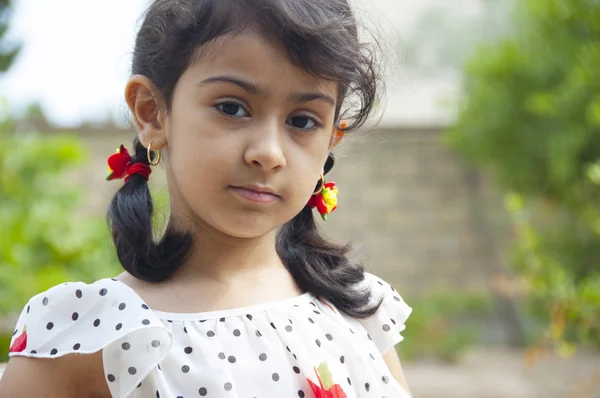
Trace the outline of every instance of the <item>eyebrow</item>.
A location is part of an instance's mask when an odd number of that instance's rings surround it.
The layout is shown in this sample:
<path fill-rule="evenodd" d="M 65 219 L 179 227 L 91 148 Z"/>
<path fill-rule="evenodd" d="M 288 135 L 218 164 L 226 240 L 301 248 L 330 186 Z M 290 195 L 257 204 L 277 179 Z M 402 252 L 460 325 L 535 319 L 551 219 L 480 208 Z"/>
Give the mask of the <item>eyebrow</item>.
<path fill-rule="evenodd" d="M 252 94 L 260 95 L 266 98 L 270 96 L 270 91 L 263 87 L 229 76 L 215 76 L 206 79 L 197 84 L 199 86 L 216 83 L 230 83 L 238 86 Z M 322 93 L 315 93 L 300 92 L 296 93 L 292 93 L 286 98 L 296 103 L 303 103 L 318 100 L 324 100 L 334 107 L 336 106 L 335 100 L 329 95 Z"/>

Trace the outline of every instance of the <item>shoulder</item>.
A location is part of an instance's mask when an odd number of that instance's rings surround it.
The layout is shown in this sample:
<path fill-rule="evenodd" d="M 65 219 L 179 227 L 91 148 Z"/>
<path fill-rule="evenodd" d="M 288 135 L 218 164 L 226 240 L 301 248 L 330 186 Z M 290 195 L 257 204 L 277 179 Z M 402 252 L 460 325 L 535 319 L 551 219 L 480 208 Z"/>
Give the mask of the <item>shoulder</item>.
<path fill-rule="evenodd" d="M 369 334 L 381 353 L 386 353 L 404 338 L 401 334 L 406 328 L 405 324 L 413 309 L 407 304 L 397 290 L 393 286 L 376 275 L 366 272 L 364 280 L 361 284 L 361 288 L 370 290 L 371 294 L 371 302 L 374 304 L 380 304 L 376 313 L 368 318 L 361 319 L 360 321 Z"/>
<path fill-rule="evenodd" d="M 67 357 L 71 354 L 100 354 L 102 358 L 104 375 L 113 396 L 125 396 L 126 390 L 135 387 L 154 363 L 165 356 L 171 344 L 171 334 L 162 322 L 130 287 L 115 279 L 103 279 L 93 283 L 73 282 L 55 286 L 31 298 L 24 307 L 18 320 L 11 342 L 9 356 L 42 359 L 53 359 Z M 70 361 L 64 358 L 61 362 Z M 136 369 L 135 373 L 130 369 Z"/>

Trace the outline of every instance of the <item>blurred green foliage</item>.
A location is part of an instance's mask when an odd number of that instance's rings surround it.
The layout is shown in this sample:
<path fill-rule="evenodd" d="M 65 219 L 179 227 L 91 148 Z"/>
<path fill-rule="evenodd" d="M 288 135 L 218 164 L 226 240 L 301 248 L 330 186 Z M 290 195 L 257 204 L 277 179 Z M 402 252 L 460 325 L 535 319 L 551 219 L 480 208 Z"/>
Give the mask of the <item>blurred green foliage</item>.
<path fill-rule="evenodd" d="M 0 315 L 19 310 L 30 297 L 56 284 L 71 280 L 90 281 L 117 273 L 118 265 L 109 233 L 102 219 L 89 217 L 84 214 L 80 205 L 81 187 L 74 183 L 70 174 L 85 161 L 85 149 L 76 137 L 48 137 L 32 134 L 10 134 L 0 127 L 0 226 L 0 286 Z"/>
<path fill-rule="evenodd" d="M 461 354 L 468 348 L 476 344 L 485 342 L 481 341 L 481 336 L 485 334 L 485 325 L 489 320 L 493 307 L 492 297 L 484 293 L 473 293 L 450 291 L 434 291 L 421 297 L 406 298 L 413 309 L 412 313 L 406 323 L 406 329 L 402 334 L 408 343 L 400 343 L 397 348 L 400 357 L 404 360 L 427 359 L 442 360 L 451 362 L 459 359 Z"/>
<path fill-rule="evenodd" d="M 12 9 L 10 0 L 0 0 L 0 43 L 3 43 L 0 47 L 0 72 L 4 72 L 8 70 L 19 53 L 21 48 L 19 45 L 7 43 L 5 36 L 8 31 L 9 26 L 10 16 Z"/>
<path fill-rule="evenodd" d="M 514 33 L 500 42 L 480 47 L 466 68 L 464 86 L 465 92 L 457 124 L 448 134 L 450 144 L 470 161 L 487 169 L 507 193 L 507 203 L 515 222 L 517 238 L 513 262 L 528 285 L 528 314 L 549 326 L 540 337 L 567 351 L 577 343 L 591 343 L 600 347 L 600 184 L 600 3 L 596 0 L 522 0 L 516 3 L 513 19 Z"/>
<path fill-rule="evenodd" d="M 73 182 L 73 172 L 85 162 L 87 154 L 83 145 L 77 137 L 63 136 L 59 137 L 17 133 L 13 132 L 14 122 L 5 117 L 0 126 L 0 230 L 0 317 L 18 313 L 30 297 L 59 283 L 76 280 L 91 282 L 100 278 L 115 275 L 120 269 L 108 230 L 102 218 L 87 216 L 81 206 L 82 187 Z M 0 329 L 0 361 L 6 360 L 10 334 L 6 337 Z"/>
<path fill-rule="evenodd" d="M 8 362 L 9 358 L 8 351 L 9 351 L 9 347 L 12 337 L 12 333 L 6 333 L 4 334 L 0 333 L 0 363 L 4 363 Z"/>

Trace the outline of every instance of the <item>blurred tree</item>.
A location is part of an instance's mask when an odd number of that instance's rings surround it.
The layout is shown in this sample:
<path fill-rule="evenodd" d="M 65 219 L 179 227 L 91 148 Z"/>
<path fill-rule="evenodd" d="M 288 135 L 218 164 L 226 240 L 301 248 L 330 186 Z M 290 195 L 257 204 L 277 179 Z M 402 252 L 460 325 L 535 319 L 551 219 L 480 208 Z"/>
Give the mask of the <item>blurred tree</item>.
<path fill-rule="evenodd" d="M 70 173 L 85 161 L 86 153 L 82 144 L 75 136 L 46 137 L 22 132 L 15 133 L 15 121 L 7 115 L 5 103 L 0 110 L 0 276 L 0 362 L 5 362 L 15 317 L 30 297 L 59 283 L 76 280 L 89 282 L 118 273 L 120 268 L 104 220 L 85 215 L 77 204 L 82 190 L 70 180 Z"/>
<path fill-rule="evenodd" d="M 435 2 L 417 19 L 405 44 L 398 47 L 404 52 L 408 64 L 414 68 L 413 73 L 416 77 L 444 76 L 448 79 L 459 78 L 466 62 L 478 45 L 485 43 L 493 43 L 510 34 L 513 22 L 508 18 L 515 0 L 460 0 L 452 2 Z M 525 338 L 523 328 L 518 315 L 514 299 L 493 288 L 492 280 L 499 275 L 504 275 L 510 272 L 498 251 L 499 246 L 495 239 L 495 231 L 507 229 L 507 222 L 494 219 L 494 215 L 490 215 L 486 206 L 485 190 L 480 181 L 482 177 L 476 168 L 469 167 L 464 169 L 464 181 L 467 188 L 467 204 L 470 227 L 478 238 L 477 242 L 478 250 L 485 252 L 489 260 L 479 265 L 482 274 L 489 282 L 489 293 L 493 298 L 495 315 L 500 321 L 507 343 L 513 346 L 523 346 Z M 440 106 L 453 105 L 441 98 Z"/>
<path fill-rule="evenodd" d="M 0 73 L 7 71 L 19 52 L 21 47 L 17 45 L 10 45 L 6 43 L 5 36 L 8 30 L 11 8 L 11 0 L 0 0 Z"/>
<path fill-rule="evenodd" d="M 76 205 L 80 192 L 76 185 L 71 185 L 64 172 L 82 162 L 81 146 L 76 139 L 68 137 L 54 138 L 21 136 L 0 139 L 0 165 L 2 172 L 0 179 L 0 269 L 0 314 L 18 311 L 30 297 L 52 286 L 66 281 L 79 280 L 90 282 L 100 278 L 115 275 L 118 271 L 118 265 L 108 231 L 102 219 L 91 219 L 79 213 Z"/>
<path fill-rule="evenodd" d="M 70 174 L 85 161 L 87 153 L 78 138 L 67 136 L 43 136 L 32 134 L 7 132 L 6 122 L 0 122 L 0 213 L 0 302 L 0 316 L 20 310 L 30 297 L 52 286 L 66 281 L 79 280 L 89 282 L 118 273 L 120 267 L 113 248 L 109 232 L 103 220 L 87 216 L 78 205 L 82 193 L 80 187 L 72 182 Z"/>
<path fill-rule="evenodd" d="M 512 35 L 498 42 L 482 46 L 470 60 L 466 69 L 463 99 L 457 124 L 448 135 L 450 144 L 474 164 L 483 166 L 495 176 L 501 187 L 510 192 L 507 203 L 514 217 L 518 238 L 514 262 L 531 290 L 531 311 L 539 320 L 553 324 L 545 335 L 565 351 L 572 350 L 574 342 L 590 342 L 600 346 L 600 70 L 600 2 L 596 0 L 521 0 L 515 4 Z"/>

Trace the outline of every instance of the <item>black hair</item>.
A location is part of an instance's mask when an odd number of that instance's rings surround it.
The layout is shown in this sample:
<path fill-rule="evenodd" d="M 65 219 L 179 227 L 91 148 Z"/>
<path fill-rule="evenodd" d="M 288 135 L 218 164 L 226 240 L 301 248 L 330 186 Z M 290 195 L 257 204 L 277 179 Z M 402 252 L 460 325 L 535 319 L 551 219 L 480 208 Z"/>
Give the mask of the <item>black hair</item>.
<path fill-rule="evenodd" d="M 291 62 L 314 76 L 339 83 L 338 99 L 335 119 L 339 121 L 342 115 L 350 121 L 344 132 L 354 131 L 366 122 L 377 99 L 379 79 L 375 50 L 359 41 L 356 21 L 347 0 L 156 0 L 148 9 L 137 36 L 132 63 L 132 75 L 144 75 L 151 80 L 161 95 L 162 105 L 170 112 L 175 86 L 182 74 L 198 59 L 200 46 L 223 35 L 233 35 L 253 30 L 285 49 Z M 347 256 L 352 246 L 333 244 L 320 233 L 311 208 L 306 206 L 297 216 L 282 226 L 278 233 L 276 246 L 277 253 L 300 287 L 330 301 L 341 311 L 351 316 L 360 318 L 372 315 L 380 305 L 372 305 L 370 290 L 356 287 L 364 280 L 364 267 Z M 193 238 L 192 233 L 179 231 L 169 222 L 165 232 L 158 242 L 154 242 L 151 219 L 153 206 L 146 179 L 134 174 L 116 194 L 108 209 L 107 218 L 119 259 L 125 270 L 139 279 L 154 282 L 166 280 L 182 265 L 192 248 Z M 136 137 L 134 141 L 135 153 L 131 162 L 149 163 L 144 147 Z M 325 173 L 329 172 L 335 163 L 331 153 L 324 167 Z"/>

